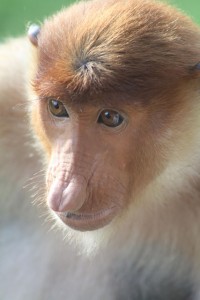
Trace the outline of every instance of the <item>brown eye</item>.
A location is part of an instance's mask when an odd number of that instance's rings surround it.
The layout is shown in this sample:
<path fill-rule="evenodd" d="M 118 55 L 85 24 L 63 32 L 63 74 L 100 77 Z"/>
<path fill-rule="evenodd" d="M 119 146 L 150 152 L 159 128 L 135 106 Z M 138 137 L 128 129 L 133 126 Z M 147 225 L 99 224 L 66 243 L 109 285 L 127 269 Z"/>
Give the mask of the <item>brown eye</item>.
<path fill-rule="evenodd" d="M 122 123 L 124 119 L 119 113 L 113 110 L 103 110 L 100 114 L 98 119 L 98 123 L 102 123 L 107 126 L 110 127 L 116 127 L 122 124 Z"/>
<path fill-rule="evenodd" d="M 69 116 L 67 110 L 65 108 L 64 104 L 60 101 L 54 99 L 50 99 L 48 104 L 49 108 L 49 110 L 53 116 L 55 116 L 61 118 L 69 118 Z"/>

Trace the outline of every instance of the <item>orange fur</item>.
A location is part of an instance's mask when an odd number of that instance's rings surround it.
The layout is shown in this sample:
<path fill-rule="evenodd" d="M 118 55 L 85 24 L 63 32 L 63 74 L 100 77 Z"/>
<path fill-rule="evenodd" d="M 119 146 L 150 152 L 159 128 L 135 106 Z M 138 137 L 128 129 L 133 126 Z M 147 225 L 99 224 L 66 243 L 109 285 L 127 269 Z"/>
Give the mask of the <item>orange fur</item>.
<path fill-rule="evenodd" d="M 66 96 L 66 91 L 71 95 L 78 93 L 79 100 L 82 92 L 123 92 L 138 96 L 142 93 L 143 97 L 149 98 L 152 94 L 157 94 L 157 91 L 178 85 L 185 80 L 191 77 L 190 70 L 199 60 L 199 30 L 189 19 L 173 9 L 163 4 L 152 1 L 127 1 L 103 1 L 83 2 L 71 7 L 71 9 L 65 10 L 45 22 L 41 30 L 39 41 L 39 48 L 40 66 L 34 82 L 37 92 L 42 95 Z"/>

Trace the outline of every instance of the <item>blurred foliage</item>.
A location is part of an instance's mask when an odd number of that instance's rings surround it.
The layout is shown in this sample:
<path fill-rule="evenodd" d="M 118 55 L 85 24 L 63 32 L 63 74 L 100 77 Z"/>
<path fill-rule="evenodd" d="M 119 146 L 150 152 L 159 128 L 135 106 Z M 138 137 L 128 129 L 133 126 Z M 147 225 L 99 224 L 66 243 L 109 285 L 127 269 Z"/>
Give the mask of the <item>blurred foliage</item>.
<path fill-rule="evenodd" d="M 74 2 L 73 0 L 36 0 L 32 1 L 30 0 L 0 0 L 0 37 L 10 36 L 14 36 L 22 34 L 26 31 L 26 27 L 31 23 L 39 23 L 43 21 L 47 17 L 60 9 L 65 7 Z"/>
<path fill-rule="evenodd" d="M 0 38 L 7 36 L 14 36 L 22 34 L 26 31 L 26 28 L 29 23 L 38 23 L 42 21 L 46 17 L 75 1 L 71 0 L 33 0 L 35 1 L 27 0 L 0 0 Z M 165 0 L 175 5 L 184 11 L 188 14 L 193 17 L 194 20 L 200 23 L 200 12 L 199 14 L 200 6 L 200 0 Z"/>
<path fill-rule="evenodd" d="M 198 0 L 169 0 L 168 3 L 172 4 L 179 8 L 188 15 L 191 16 L 194 21 L 199 23 L 200 25 L 200 15 L 199 11 L 200 9 L 200 1 Z"/>

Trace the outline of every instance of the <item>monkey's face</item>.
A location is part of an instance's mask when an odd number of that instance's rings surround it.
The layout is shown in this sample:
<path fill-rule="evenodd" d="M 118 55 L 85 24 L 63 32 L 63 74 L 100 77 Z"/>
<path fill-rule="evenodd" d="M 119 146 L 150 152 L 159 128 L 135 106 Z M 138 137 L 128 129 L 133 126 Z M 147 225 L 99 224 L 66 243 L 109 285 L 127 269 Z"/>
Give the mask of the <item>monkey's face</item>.
<path fill-rule="evenodd" d="M 129 209 L 129 203 L 134 204 L 147 185 L 157 177 L 167 165 L 171 152 L 178 153 L 178 134 L 183 139 L 182 114 L 185 118 L 186 112 L 182 113 L 185 104 L 190 102 L 186 96 L 186 88 L 182 89 L 181 86 L 186 85 L 191 75 L 191 66 L 199 60 L 199 55 L 191 45 L 197 44 L 199 33 L 193 35 L 190 42 L 186 42 L 191 34 L 188 20 L 177 13 L 161 4 L 153 5 L 151 1 L 108 1 L 90 1 L 82 2 L 46 21 L 41 30 L 35 27 L 29 33 L 30 39 L 35 46 L 37 60 L 33 82 L 34 93 L 38 99 L 32 107 L 32 118 L 36 132 L 49 155 L 49 165 L 47 175 L 47 201 L 50 208 L 61 218 L 64 223 L 78 230 L 93 230 L 104 226 L 112 221 L 118 215 Z M 180 26 L 174 26 L 178 21 Z"/>
<path fill-rule="evenodd" d="M 90 103 L 74 104 L 68 101 L 50 97 L 50 98 L 38 100 L 33 107 L 33 122 L 46 150 L 49 154 L 49 165 L 47 175 L 47 202 L 49 206 L 62 220 L 66 225 L 79 230 L 93 230 L 105 226 L 128 207 L 131 199 L 132 203 L 139 192 L 155 175 L 158 170 L 155 161 L 156 153 L 152 146 L 156 144 L 156 140 L 152 140 L 152 129 L 148 120 L 154 116 L 152 112 L 149 117 L 145 109 L 127 103 L 122 106 L 120 101 L 109 100 L 107 105 L 97 100 L 95 105 Z M 156 160 L 159 161 L 158 154 Z"/>

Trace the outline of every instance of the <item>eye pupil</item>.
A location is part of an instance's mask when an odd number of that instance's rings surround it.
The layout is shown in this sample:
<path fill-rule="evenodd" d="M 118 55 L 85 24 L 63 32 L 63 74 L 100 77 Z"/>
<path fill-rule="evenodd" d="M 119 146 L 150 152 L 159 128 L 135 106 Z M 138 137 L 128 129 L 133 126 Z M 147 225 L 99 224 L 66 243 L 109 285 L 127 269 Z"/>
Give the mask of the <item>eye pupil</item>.
<path fill-rule="evenodd" d="M 111 117 L 110 113 L 106 111 L 105 113 L 105 117 L 108 119 L 112 118 Z"/>
<path fill-rule="evenodd" d="M 64 105 L 61 101 L 53 99 L 50 99 L 48 103 L 49 110 L 52 115 L 56 117 L 63 118 L 68 118 L 69 116 L 67 111 Z"/>
<path fill-rule="evenodd" d="M 123 123 L 124 119 L 117 111 L 111 110 L 105 110 L 101 112 L 98 119 L 98 123 L 101 123 L 107 126 L 108 127 L 117 127 Z"/>
<path fill-rule="evenodd" d="M 59 109 L 60 105 L 59 107 L 59 102 L 55 100 L 52 100 L 52 104 L 56 110 Z"/>

